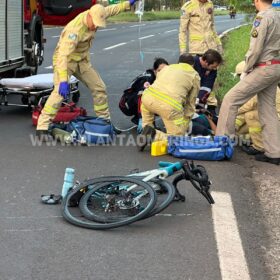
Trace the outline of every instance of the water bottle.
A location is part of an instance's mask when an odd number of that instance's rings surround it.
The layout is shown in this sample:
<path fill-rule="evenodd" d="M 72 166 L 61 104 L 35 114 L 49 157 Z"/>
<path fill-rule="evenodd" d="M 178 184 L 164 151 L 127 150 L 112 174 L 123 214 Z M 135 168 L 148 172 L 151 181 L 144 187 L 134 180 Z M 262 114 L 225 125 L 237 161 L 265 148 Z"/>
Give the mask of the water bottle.
<path fill-rule="evenodd" d="M 72 168 L 66 168 L 64 178 L 64 183 L 63 185 L 61 195 L 63 199 L 67 194 L 71 187 L 72 188 L 74 185 L 75 170 Z"/>

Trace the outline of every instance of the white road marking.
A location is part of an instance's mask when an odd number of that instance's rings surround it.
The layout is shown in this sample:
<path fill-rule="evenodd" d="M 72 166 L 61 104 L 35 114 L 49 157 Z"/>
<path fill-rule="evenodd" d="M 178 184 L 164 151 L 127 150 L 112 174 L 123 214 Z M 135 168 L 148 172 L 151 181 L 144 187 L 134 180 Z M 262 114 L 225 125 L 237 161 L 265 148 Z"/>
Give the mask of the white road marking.
<path fill-rule="evenodd" d="M 220 265 L 220 269 L 223 280 L 251 280 L 249 273 L 248 267 L 245 256 L 242 246 L 242 242 L 240 236 L 231 198 L 231 197 L 228 193 L 220 192 L 211 192 L 215 200 L 215 204 L 212 207 L 212 215 L 216 240 L 217 244 L 218 254 Z"/>
<path fill-rule="evenodd" d="M 53 66 L 51 64 L 50 66 L 44 67 L 46 69 L 53 69 Z"/>
<path fill-rule="evenodd" d="M 231 22 L 232 20 L 233 19 L 230 19 L 226 20 L 220 20 L 222 21 L 215 20 L 216 23 Z"/>
<path fill-rule="evenodd" d="M 14 220 L 18 219 L 22 220 L 23 219 L 44 219 L 57 218 L 61 218 L 64 216 L 60 215 L 58 216 L 42 216 L 38 217 L 34 216 L 12 216 L 4 217 L 0 217 L 0 219 L 16 219 Z"/>
<path fill-rule="evenodd" d="M 171 217 L 176 217 L 176 216 L 180 217 L 187 216 L 191 216 L 194 214 L 180 213 L 175 214 L 163 213 L 165 214 L 160 213 L 155 215 L 156 216 Z"/>
<path fill-rule="evenodd" d="M 177 32 L 179 30 L 175 29 L 172 29 L 174 30 L 169 30 L 164 32 L 164 33 Z"/>
<path fill-rule="evenodd" d="M 139 24 L 135 25 L 129 26 L 130 28 L 137 27 L 141 27 L 147 25 L 145 24 Z"/>
<path fill-rule="evenodd" d="M 109 31 L 118 30 L 116 28 L 113 28 L 109 29 L 102 29 L 98 30 L 98 32 L 102 32 Z"/>
<path fill-rule="evenodd" d="M 138 38 L 140 40 L 146 39 L 149 38 L 156 36 L 154 35 L 150 35 L 146 36 Z"/>
<path fill-rule="evenodd" d="M 59 38 L 61 36 L 59 35 L 55 35 L 50 37 L 54 38 Z"/>
<path fill-rule="evenodd" d="M 128 43 L 124 42 L 123 43 L 119 43 L 119 44 L 108 47 L 103 49 L 104 50 L 108 50 L 124 45 Z"/>
<path fill-rule="evenodd" d="M 7 229 L 3 231 L 8 232 L 30 232 L 41 231 L 45 231 L 49 229 L 45 228 L 39 228 L 37 229 Z"/>

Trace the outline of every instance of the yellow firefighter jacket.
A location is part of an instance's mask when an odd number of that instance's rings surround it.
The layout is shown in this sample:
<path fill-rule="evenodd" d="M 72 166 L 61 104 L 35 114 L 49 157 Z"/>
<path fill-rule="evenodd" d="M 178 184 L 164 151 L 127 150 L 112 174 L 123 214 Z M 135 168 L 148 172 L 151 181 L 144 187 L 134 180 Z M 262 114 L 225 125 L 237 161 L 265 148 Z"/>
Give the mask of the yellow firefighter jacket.
<path fill-rule="evenodd" d="M 195 111 L 195 103 L 197 95 L 199 91 L 200 85 L 200 79 L 199 74 L 195 71 L 191 65 L 182 63 L 166 66 L 158 73 L 155 81 L 150 87 L 145 90 L 143 94 L 150 95 L 162 102 L 166 104 L 166 111 L 172 111 L 183 112 L 185 118 L 191 118 Z"/>
<path fill-rule="evenodd" d="M 192 54 L 202 54 L 209 49 L 213 49 L 218 50 L 219 47 L 221 47 L 221 42 L 215 30 L 214 24 L 213 5 L 212 1 L 207 1 L 206 3 L 202 3 L 197 0 L 192 0 L 187 2 L 182 6 L 181 10 L 182 14 L 180 19 L 179 38 L 179 45 L 180 53 L 186 52 L 188 46 L 188 52 Z M 187 31 L 189 38 L 189 44 L 187 47 Z"/>
<path fill-rule="evenodd" d="M 90 55 L 89 50 L 95 35 L 95 31 L 90 31 L 86 24 L 86 17 L 89 10 L 88 10 L 80 14 L 67 24 L 62 32 L 58 43 L 54 53 L 53 60 L 53 64 L 54 68 L 59 74 L 60 81 L 68 81 L 68 75 L 67 70 L 69 66 L 69 63 L 75 62 L 80 64 L 84 64 L 85 67 L 90 67 Z M 128 0 L 119 4 L 109 6 L 105 8 L 106 12 L 106 18 L 117 14 L 130 8 L 130 4 Z"/>

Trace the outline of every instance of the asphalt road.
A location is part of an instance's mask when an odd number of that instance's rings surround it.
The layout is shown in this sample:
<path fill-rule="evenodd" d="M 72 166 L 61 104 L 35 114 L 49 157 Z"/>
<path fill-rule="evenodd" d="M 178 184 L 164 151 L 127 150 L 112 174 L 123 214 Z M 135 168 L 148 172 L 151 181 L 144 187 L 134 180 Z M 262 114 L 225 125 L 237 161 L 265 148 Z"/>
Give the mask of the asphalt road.
<path fill-rule="evenodd" d="M 261 247 L 268 246 L 266 231 L 261 220 L 262 215 L 251 178 L 252 172 L 243 155 L 237 152 L 231 162 L 201 162 L 207 169 L 213 183 L 213 195 L 217 203 L 212 208 L 188 183 L 180 185 L 181 191 L 187 195 L 186 203 L 173 203 L 163 214 L 127 227 L 106 231 L 92 231 L 76 227 L 63 220 L 59 206 L 47 206 L 40 203 L 41 194 L 60 193 L 65 167 L 72 167 L 76 169 L 76 177 L 81 180 L 103 175 L 123 175 L 136 168 L 142 170 L 155 168 L 159 159 L 151 157 L 148 152 L 139 154 L 133 145 L 105 147 L 65 147 L 60 145 L 52 146 L 33 146 L 30 139 L 35 131 L 31 124 L 31 114 L 24 108 L 2 107 L 0 113 L 0 147 L 1 152 L 0 171 L 1 176 L 0 201 L 0 253 L 0 280 L 61 279 L 127 280 L 132 279 L 191 280 L 248 279 L 269 279 L 265 270 Z M 98 32 L 92 50 L 92 63 L 100 73 L 107 86 L 113 121 L 119 126 L 125 128 L 130 126 L 130 121 L 122 115 L 117 106 L 121 92 L 133 78 L 152 65 L 154 56 L 162 56 L 172 63 L 176 62 L 178 55 L 177 39 L 178 21 L 169 21 L 142 23 L 141 29 L 133 24 L 110 25 L 105 29 Z M 47 41 L 44 63 L 40 69 L 41 73 L 50 72 L 51 56 L 61 30 L 60 28 L 45 29 Z M 241 15 L 234 20 L 221 16 L 216 19 L 217 31 L 221 32 L 241 23 Z M 92 107 L 91 98 L 87 89 L 82 84 L 80 88 L 82 96 L 79 105 L 86 107 L 91 115 Z M 139 50 L 144 53 L 144 64 L 140 59 Z M 165 156 L 161 160 L 175 161 L 172 157 Z M 138 38 L 147 36 L 141 40 L 141 48 Z M 123 45 L 105 50 L 118 44 Z"/>

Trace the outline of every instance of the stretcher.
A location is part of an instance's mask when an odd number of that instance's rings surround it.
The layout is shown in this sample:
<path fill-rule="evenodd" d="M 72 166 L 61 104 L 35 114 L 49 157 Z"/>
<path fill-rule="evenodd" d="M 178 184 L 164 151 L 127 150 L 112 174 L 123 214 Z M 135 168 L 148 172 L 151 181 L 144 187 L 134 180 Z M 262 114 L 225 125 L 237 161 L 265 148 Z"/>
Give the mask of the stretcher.
<path fill-rule="evenodd" d="M 23 78 L 6 78 L 0 79 L 0 105 L 11 106 L 18 106 L 31 107 L 36 106 L 42 97 L 46 97 L 50 95 L 52 91 L 54 86 L 53 81 L 53 73 L 49 73 L 47 74 L 39 74 Z M 70 81 L 70 85 L 72 100 L 76 103 L 78 102 L 80 94 L 79 95 L 78 82 L 80 81 L 73 76 L 71 76 Z M 10 97 L 14 95 L 21 96 L 21 103 L 10 103 Z"/>

